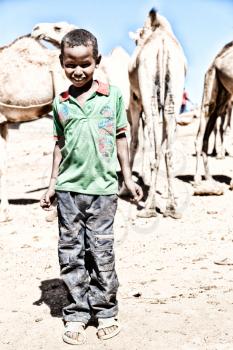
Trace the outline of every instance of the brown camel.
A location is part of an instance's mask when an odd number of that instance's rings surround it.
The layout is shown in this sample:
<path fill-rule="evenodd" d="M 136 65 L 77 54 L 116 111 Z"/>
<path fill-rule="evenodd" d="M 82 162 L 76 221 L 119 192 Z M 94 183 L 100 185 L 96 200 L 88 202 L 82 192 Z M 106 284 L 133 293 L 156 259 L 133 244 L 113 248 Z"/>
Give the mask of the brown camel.
<path fill-rule="evenodd" d="M 21 122 L 33 120 L 40 118 L 51 110 L 54 94 L 59 91 L 62 86 L 63 90 L 68 83 L 65 77 L 61 72 L 59 60 L 59 50 L 49 50 L 37 40 L 30 35 L 26 35 L 18 38 L 9 45 L 0 48 L 0 58 L 1 66 L 5 68 L 0 71 L 0 79 L 1 83 L 0 90 L 0 155 L 1 153 L 0 168 L 1 196 L 0 215 L 0 221 L 6 221 L 10 219 L 7 191 L 7 165 L 6 148 L 8 123 Z M 75 27 L 68 24 L 63 25 L 63 35 Z M 52 38 L 51 42 L 55 41 Z"/>
<path fill-rule="evenodd" d="M 212 181 L 212 177 L 209 168 L 207 151 L 208 152 L 209 137 L 216 123 L 218 116 L 225 117 L 227 108 L 233 94 L 233 41 L 223 47 L 223 48 L 217 55 L 205 75 L 204 86 L 201 109 L 199 130 L 198 131 L 196 141 L 196 162 L 195 185 L 196 186 L 200 185 L 201 181 L 201 175 L 200 162 L 202 156 L 204 165 L 205 179 Z M 211 190 L 211 194 L 215 192 Z M 215 188 L 216 184 L 212 187 Z"/>
<path fill-rule="evenodd" d="M 229 135 L 231 127 L 232 121 L 232 105 L 233 103 L 232 98 L 227 105 L 226 112 L 223 116 L 219 116 L 216 121 L 216 123 L 214 129 L 215 140 L 212 155 L 216 155 L 216 159 L 224 159 L 226 155 L 227 154 L 231 156 L 232 156 L 232 152 L 229 148 Z"/>
<path fill-rule="evenodd" d="M 133 167 L 134 159 L 138 146 L 138 132 L 140 117 L 142 121 L 144 136 L 143 135 L 144 146 L 143 162 L 148 164 L 148 166 L 144 166 L 150 174 L 148 181 L 150 185 L 148 198 L 145 204 L 145 208 L 137 214 L 142 217 L 147 217 L 156 216 L 156 181 L 159 168 L 159 162 L 163 148 L 165 152 L 165 157 L 168 185 L 168 199 L 164 216 L 170 216 L 174 218 L 180 217 L 180 213 L 177 212 L 172 182 L 173 178 L 172 165 L 172 145 L 175 134 L 176 122 L 179 114 L 182 98 L 186 68 L 186 60 L 182 48 L 173 33 L 170 25 L 166 19 L 158 14 L 153 8 L 149 13 L 143 28 L 137 31 L 134 37 L 137 46 L 133 54 L 129 68 L 130 88 L 130 113 L 131 135 L 130 153 L 131 157 L 131 167 Z"/>

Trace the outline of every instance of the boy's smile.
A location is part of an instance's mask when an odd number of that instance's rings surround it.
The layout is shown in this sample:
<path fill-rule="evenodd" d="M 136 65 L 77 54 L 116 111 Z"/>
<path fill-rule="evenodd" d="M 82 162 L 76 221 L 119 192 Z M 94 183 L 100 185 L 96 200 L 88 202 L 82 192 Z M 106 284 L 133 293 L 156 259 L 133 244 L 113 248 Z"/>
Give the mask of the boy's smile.
<path fill-rule="evenodd" d="M 93 74 L 97 64 L 95 59 L 93 56 L 93 49 L 92 45 L 86 46 L 81 45 L 72 47 L 65 46 L 63 55 L 61 58 L 61 63 L 64 69 L 66 75 L 68 79 L 72 82 L 74 86 L 78 88 L 82 88 L 91 83 L 93 79 Z"/>

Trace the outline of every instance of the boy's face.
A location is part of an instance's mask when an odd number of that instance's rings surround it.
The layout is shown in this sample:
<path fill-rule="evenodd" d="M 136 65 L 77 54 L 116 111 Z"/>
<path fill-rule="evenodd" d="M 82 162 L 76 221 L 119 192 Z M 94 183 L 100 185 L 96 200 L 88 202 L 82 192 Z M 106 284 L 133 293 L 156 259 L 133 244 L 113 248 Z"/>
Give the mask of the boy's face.
<path fill-rule="evenodd" d="M 66 46 L 64 47 L 64 51 L 62 56 L 60 56 L 61 64 L 64 70 L 67 77 L 72 83 L 75 87 L 80 88 L 84 87 L 87 83 L 91 81 L 93 78 L 94 71 L 97 63 L 93 56 L 93 49 L 92 45 L 86 46 L 81 45 L 79 46 L 70 47 Z"/>

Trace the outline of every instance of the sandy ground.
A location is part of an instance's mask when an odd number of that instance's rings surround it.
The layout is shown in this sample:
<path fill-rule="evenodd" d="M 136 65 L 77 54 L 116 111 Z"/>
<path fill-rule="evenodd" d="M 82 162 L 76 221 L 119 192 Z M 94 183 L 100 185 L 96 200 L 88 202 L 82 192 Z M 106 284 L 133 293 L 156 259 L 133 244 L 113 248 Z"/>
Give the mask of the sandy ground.
<path fill-rule="evenodd" d="M 123 327 L 121 335 L 103 343 L 97 339 L 94 325 L 87 328 L 88 342 L 82 349 L 131 350 L 151 349 L 164 350 L 223 350 L 233 350 L 233 344 L 233 210 L 233 194 L 228 187 L 233 171 L 233 160 L 229 156 L 224 160 L 210 159 L 211 168 L 216 180 L 221 181 L 226 193 L 222 196 L 192 196 L 192 182 L 195 167 L 194 146 L 194 137 L 197 127 L 195 120 L 192 124 L 178 128 L 178 135 L 176 143 L 176 174 L 180 176 L 176 181 L 176 191 L 180 208 L 183 213 L 182 220 L 165 219 L 160 213 L 156 219 L 136 219 L 136 207 L 128 202 L 120 199 L 115 225 L 116 242 L 115 246 L 117 269 L 120 282 L 119 295 L 120 317 Z M 9 149 L 9 195 L 13 221 L 0 225 L 1 280 L 0 289 L 0 350 L 58 350 L 72 348 L 62 342 L 61 337 L 63 326 L 61 319 L 61 307 L 67 303 L 66 294 L 59 276 L 59 268 L 57 256 L 57 222 L 49 223 L 45 221 L 45 213 L 39 208 L 39 199 L 48 183 L 52 155 L 53 141 L 51 135 L 52 121 L 46 117 L 38 121 L 22 124 L 19 130 L 10 130 Z M 164 177 L 162 170 L 160 175 L 158 189 L 158 204 L 162 211 L 165 204 Z"/>

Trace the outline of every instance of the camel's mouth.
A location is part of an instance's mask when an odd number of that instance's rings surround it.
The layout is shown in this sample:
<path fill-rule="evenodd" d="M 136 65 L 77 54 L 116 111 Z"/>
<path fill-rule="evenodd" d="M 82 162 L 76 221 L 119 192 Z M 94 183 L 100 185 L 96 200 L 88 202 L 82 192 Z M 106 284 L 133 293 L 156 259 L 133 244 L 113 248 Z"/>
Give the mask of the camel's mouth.
<path fill-rule="evenodd" d="M 53 45 L 58 48 L 60 48 L 60 46 L 56 40 L 50 37 L 48 37 L 44 35 L 41 35 L 37 37 L 38 40 L 43 41 L 44 41 Z"/>

